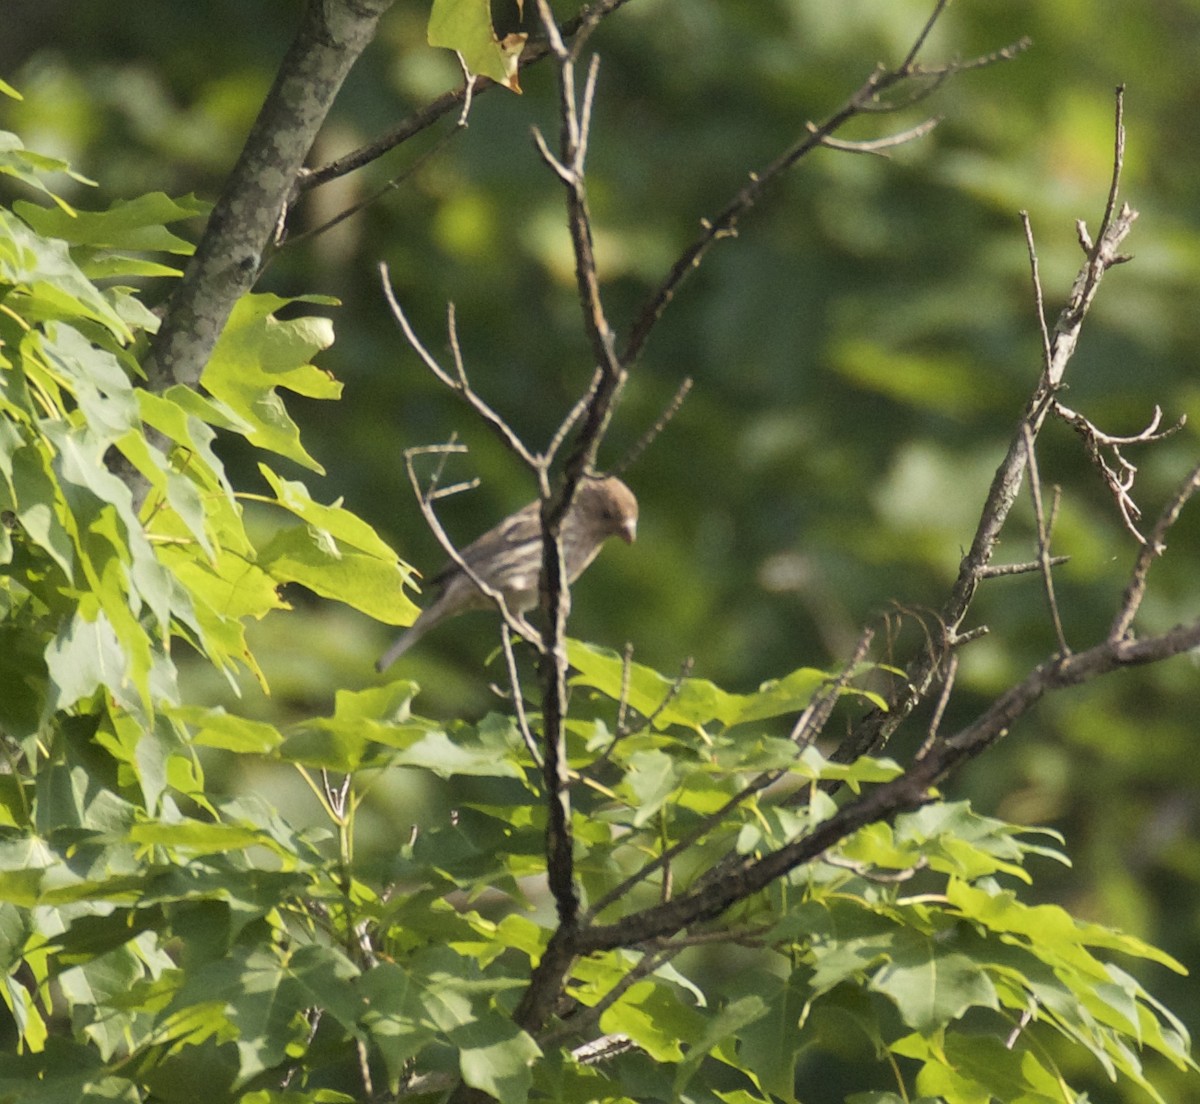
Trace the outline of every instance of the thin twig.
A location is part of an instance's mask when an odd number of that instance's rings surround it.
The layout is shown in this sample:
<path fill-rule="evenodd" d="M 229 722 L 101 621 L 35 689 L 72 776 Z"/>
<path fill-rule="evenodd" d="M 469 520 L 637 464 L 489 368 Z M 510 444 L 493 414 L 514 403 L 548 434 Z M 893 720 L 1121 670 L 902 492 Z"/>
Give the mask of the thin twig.
<path fill-rule="evenodd" d="M 465 129 L 468 125 L 468 119 L 473 102 L 475 87 L 474 78 L 462 54 L 456 51 L 456 55 L 464 81 L 463 85 L 462 106 L 456 125 L 457 129 Z"/>
<path fill-rule="evenodd" d="M 511 427 L 469 384 L 458 347 L 452 305 L 447 309 L 451 345 L 455 355 L 456 377 L 449 374 L 428 351 L 417 336 L 393 292 L 386 262 L 379 265 L 385 298 L 406 339 L 425 365 L 442 384 L 459 395 L 508 448 L 536 473 L 541 467 L 541 460 L 529 450 Z"/>
<path fill-rule="evenodd" d="M 958 575 L 939 617 L 949 641 L 959 638 L 959 631 L 1015 502 L 1026 471 L 1026 428 L 1036 437 L 1052 405 L 1076 349 L 1084 320 L 1107 270 L 1126 259 L 1118 249 L 1132 229 L 1138 213 L 1126 204 L 1114 212 L 1115 183 L 1109 190 L 1101 232 L 1094 244 L 1088 239 L 1085 259 L 1074 281 L 1068 298 L 1050 334 L 1048 360 L 1044 352 L 1039 378 L 988 491 L 970 547 L 961 560 Z M 927 649 L 907 666 L 904 677 L 889 696 L 886 709 L 872 710 L 834 753 L 836 761 L 847 762 L 882 745 L 931 690 L 945 654 L 943 649 Z M 1113 181 L 1119 180 L 1123 157 L 1124 139 L 1118 110 L 1118 129 L 1114 150 Z"/>
<path fill-rule="evenodd" d="M 622 675 L 621 696 L 618 701 L 617 722 L 613 737 L 589 767 L 589 772 L 593 773 L 610 760 L 619 743 L 650 728 L 676 698 L 693 669 L 694 660 L 691 656 L 684 659 L 679 671 L 656 707 L 633 725 L 627 726 L 627 715 L 630 708 L 628 697 L 632 664 L 632 644 L 627 644 L 624 653 Z"/>
<path fill-rule="evenodd" d="M 540 770 L 544 769 L 544 762 L 539 747 L 530 727 L 524 705 L 523 696 L 520 692 L 519 674 L 514 651 L 509 634 L 501 629 L 501 643 L 512 693 L 512 699 L 519 731 L 534 764 Z"/>
<path fill-rule="evenodd" d="M 1020 217 L 1026 238 L 1027 250 L 1031 268 L 1031 280 L 1034 293 L 1036 316 L 1043 347 L 1043 370 L 1048 373 L 1051 365 L 1051 342 L 1045 314 L 1044 296 L 1040 278 L 1039 263 L 1030 218 L 1027 211 L 1021 210 Z"/>
<path fill-rule="evenodd" d="M 840 855 L 826 854 L 821 861 L 831 867 L 848 870 L 856 876 L 870 882 L 882 884 L 894 884 L 906 882 L 928 867 L 928 859 L 922 857 L 912 866 L 885 873 L 870 864 L 850 860 Z"/>
<path fill-rule="evenodd" d="M 667 690 L 658 704 L 649 714 L 645 715 L 636 723 L 629 727 L 621 727 L 618 731 L 618 739 L 636 735 L 652 726 L 675 699 L 681 690 L 686 680 L 690 677 L 694 667 L 694 658 L 690 656 L 685 658 Z M 622 690 L 623 694 L 627 691 L 627 687 L 623 683 Z"/>
<path fill-rule="evenodd" d="M 1147 544 L 1147 539 L 1138 528 L 1137 523 L 1141 516 L 1141 510 L 1133 499 L 1131 493 L 1136 479 L 1137 467 L 1122 454 L 1120 447 L 1135 444 L 1146 444 L 1160 441 L 1179 431 L 1186 423 L 1186 414 L 1173 425 L 1164 430 L 1159 429 L 1162 417 L 1161 408 L 1156 405 L 1150 424 L 1138 434 L 1130 436 L 1116 436 L 1103 432 L 1085 416 L 1067 407 L 1056 399 L 1053 404 L 1053 413 L 1073 427 L 1083 440 L 1089 458 L 1097 469 L 1113 496 L 1125 527 L 1141 545 Z M 1110 452 L 1117 467 L 1112 466 L 1105 457 L 1104 451 Z"/>
<path fill-rule="evenodd" d="M 1038 572 L 1044 570 L 1041 560 L 998 565 L 987 565 L 980 570 L 980 577 L 984 579 L 1017 575 Z M 1049 562 L 1050 566 L 1060 566 L 1069 562 L 1070 557 L 1065 555 L 1050 556 Z"/>
<path fill-rule="evenodd" d="M 467 124 L 465 116 L 471 105 L 471 95 L 466 95 L 463 101 L 463 111 L 454 129 L 441 136 L 435 144 L 415 158 L 413 162 L 366 197 L 344 209 L 320 225 L 298 233 L 287 233 L 279 237 L 278 244 L 280 248 L 290 247 L 300 242 L 314 238 L 331 230 L 346 220 L 377 202 L 412 178 L 442 152 Z"/>
<path fill-rule="evenodd" d="M 946 662 L 940 693 L 929 724 L 925 740 L 915 756 L 914 762 L 924 758 L 936 744 L 941 723 L 951 695 L 956 677 L 959 661 L 958 652 L 950 652 Z"/>
<path fill-rule="evenodd" d="M 682 382 L 672 398 L 653 425 L 649 428 L 613 469 L 613 473 L 618 475 L 633 465 L 666 427 L 684 403 L 693 386 L 693 380 L 688 376 Z"/>
<path fill-rule="evenodd" d="M 547 466 L 553 463 L 559 449 L 592 401 L 601 379 L 600 371 L 594 373 L 588 388 L 563 419 L 555 431 L 543 454 L 544 462 Z"/>
<path fill-rule="evenodd" d="M 1128 583 L 1123 594 L 1122 603 L 1108 634 L 1108 640 L 1113 643 L 1126 639 L 1144 597 L 1150 566 L 1165 550 L 1165 540 L 1167 532 L 1175 523 L 1185 505 L 1200 489 L 1200 465 L 1197 465 L 1182 482 L 1176 493 L 1163 510 L 1150 537 L 1140 548 Z"/>
<path fill-rule="evenodd" d="M 924 137 L 939 125 L 942 120 L 938 117 L 934 117 L 902 132 L 872 140 L 853 141 L 837 139 L 827 136 L 822 139 L 821 145 L 830 149 L 852 153 L 870 154 L 889 158 L 891 150 Z"/>
<path fill-rule="evenodd" d="M 1064 657 L 1070 655 L 1070 649 L 1066 642 L 1059 609 L 1057 604 L 1051 568 L 1049 551 L 1053 519 L 1047 519 L 1044 509 L 1033 432 L 1027 423 L 1022 426 L 1026 450 L 1027 472 L 1037 531 L 1037 543 L 1038 559 L 1046 597 L 1059 648 L 1058 655 Z M 1057 513 L 1057 491 L 1053 513 Z"/>
<path fill-rule="evenodd" d="M 624 732 L 629 706 L 629 694 L 631 682 L 634 647 L 632 641 L 627 641 L 624 647 L 622 655 L 622 675 L 616 717 L 616 732 Z"/>
<path fill-rule="evenodd" d="M 949 4 L 949 0 L 938 0 L 934 8 L 922 29 L 916 37 L 910 49 L 899 68 L 900 72 L 906 74 L 912 71 L 916 59 L 932 32 L 937 22 Z"/>
<path fill-rule="evenodd" d="M 389 131 L 367 144 L 315 169 L 301 169 L 292 188 L 291 203 L 299 195 L 359 169 L 384 155 L 434 124 L 444 116 L 459 108 L 470 98 L 485 93 L 495 87 L 497 83 L 486 77 L 476 75 L 469 84 L 446 92 L 407 117 Z M 591 4 L 585 5 L 573 16 L 562 23 L 561 34 L 572 39 L 581 29 L 589 32 L 594 26 L 626 4 L 629 0 L 598 0 Z M 546 41 L 531 41 L 525 47 L 518 62 L 518 72 L 542 61 L 551 54 Z"/>
<path fill-rule="evenodd" d="M 736 236 L 740 221 L 760 200 L 767 187 L 813 150 L 825 146 L 848 121 L 858 116 L 878 111 L 892 112 L 907 104 L 880 104 L 879 96 L 913 78 L 932 75 L 939 80 L 959 71 L 1012 59 L 1029 44 L 1025 39 L 994 53 L 965 62 L 952 63 L 939 69 L 919 72 L 914 63 L 932 28 L 944 10 L 947 0 L 939 0 L 930 17 L 914 41 L 903 62 L 893 69 L 877 68 L 843 104 L 819 123 L 806 123 L 805 134 L 762 169 L 750 172 L 745 183 L 717 214 L 701 220 L 701 233 L 681 254 L 663 280 L 646 301 L 634 322 L 620 356 L 621 363 L 628 365 L 637 359 L 651 332 L 684 283 L 718 241 Z M 910 102 L 923 98 L 932 90 L 933 86 L 918 90 Z M 929 131 L 923 123 L 912 132 L 914 139 Z"/>

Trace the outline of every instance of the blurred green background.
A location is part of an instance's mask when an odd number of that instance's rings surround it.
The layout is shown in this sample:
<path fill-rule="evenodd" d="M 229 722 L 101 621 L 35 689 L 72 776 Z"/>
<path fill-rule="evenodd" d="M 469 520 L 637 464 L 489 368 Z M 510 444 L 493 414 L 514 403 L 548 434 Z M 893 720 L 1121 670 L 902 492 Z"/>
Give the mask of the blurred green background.
<path fill-rule="evenodd" d="M 1135 496 L 1151 518 L 1200 453 L 1200 64 L 1200 1 L 959 0 L 939 25 L 924 55 L 931 62 L 992 51 L 1028 34 L 1034 45 L 1017 60 L 954 78 L 917 109 L 858 121 L 843 137 L 875 137 L 939 114 L 941 126 L 888 160 L 823 150 L 801 163 L 709 258 L 658 326 L 637 368 L 603 458 L 616 463 L 688 374 L 697 380 L 693 397 L 628 477 L 643 503 L 639 543 L 609 549 L 575 592 L 573 631 L 672 673 L 691 656 L 697 673 L 738 691 L 802 665 L 838 666 L 864 623 L 889 613 L 901 634 L 880 656 L 903 661 L 946 593 L 992 474 L 1039 369 L 1040 347 L 1018 210 L 1031 215 L 1052 319 L 1081 261 L 1073 220 L 1100 221 L 1112 163 L 1114 85 L 1127 84 L 1124 197 L 1142 213 L 1128 245 L 1136 261 L 1107 276 L 1071 370 L 1066 401 L 1113 433 L 1136 433 L 1160 404 L 1167 420 L 1192 419 L 1176 437 L 1129 455 L 1140 468 Z M 483 486 L 444 505 L 445 526 L 464 542 L 534 495 L 525 473 L 422 368 L 388 315 L 376 267 L 387 261 L 398 296 L 432 352 L 445 353 L 445 303 L 454 300 L 465 361 L 477 388 L 531 443 L 542 444 L 591 373 L 572 277 L 560 188 L 533 151 L 530 126 L 557 135 L 554 72 L 544 64 L 524 73 L 522 97 L 494 90 L 476 100 L 469 128 L 386 197 L 330 232 L 287 247 L 264 276 L 263 290 L 336 295 L 337 344 L 320 363 L 347 385 L 340 404 L 289 401 L 310 450 L 328 470 L 312 491 L 326 502 L 342 495 L 415 565 L 432 571 L 444 558 L 422 524 L 403 470 L 402 449 L 459 436 L 471 449 L 452 471 Z M 592 38 L 602 62 L 589 165 L 592 207 L 610 318 L 622 333 L 674 258 L 746 177 L 854 90 L 878 61 L 901 58 L 932 5 L 910 0 L 633 0 Z M 26 99 L 0 105 L 0 125 L 101 183 L 95 190 L 63 182 L 63 194 L 85 208 L 156 189 L 215 199 L 296 25 L 300 4 L 247 0 L 109 5 L 73 0 L 5 0 L 0 72 Z M 949 787 L 987 812 L 1065 832 L 1074 868 L 1042 867 L 1035 893 L 1139 934 L 1200 969 L 1200 675 L 1186 658 L 1056 696 Z M 1057 578 L 1068 641 L 1081 648 L 1104 634 L 1136 549 L 1071 429 L 1049 425 L 1039 452 L 1043 479 L 1064 489 L 1053 551 L 1072 556 Z M 284 719 L 328 711 L 336 688 L 367 685 L 391 630 L 296 593 L 297 613 L 259 625 L 255 639 L 273 691 L 269 700 L 248 685 L 239 708 Z M 427 5 L 399 0 L 345 88 L 311 158 L 318 165 L 368 140 L 459 80 L 454 58 L 423 43 Z M 970 619 L 992 633 L 966 650 L 945 728 L 955 727 L 1051 651 L 1054 639 L 1035 577 L 989 582 Z M 496 639 L 487 618 L 444 626 L 392 672 L 422 682 L 421 708 L 435 715 L 479 714 L 495 704 L 479 666 Z M 1200 616 L 1200 522 L 1193 508 L 1154 573 L 1141 624 L 1145 631 Z M 304 199 L 292 233 L 316 226 L 405 171 L 453 125 L 449 118 L 377 163 Z M 1149 969 L 1146 984 L 1200 1030 L 1200 991 L 1193 981 Z M 1006 561 L 1031 558 L 1033 518 L 1023 500 L 999 550 Z M 426 799 L 399 786 L 380 791 L 416 815 Z M 230 447 L 226 460 L 253 486 L 253 456 Z M 920 720 L 898 739 L 898 752 L 921 740 Z M 228 689 L 196 682 L 196 693 L 227 701 Z M 363 826 L 388 838 L 386 809 Z M 1092 1099 L 1115 1100 L 1101 1077 Z"/>

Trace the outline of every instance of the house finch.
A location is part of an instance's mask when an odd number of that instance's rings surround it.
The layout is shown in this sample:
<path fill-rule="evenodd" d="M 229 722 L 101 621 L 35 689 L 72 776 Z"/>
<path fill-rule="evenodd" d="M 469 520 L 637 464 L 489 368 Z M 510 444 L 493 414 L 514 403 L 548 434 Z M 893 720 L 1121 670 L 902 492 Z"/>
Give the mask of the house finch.
<path fill-rule="evenodd" d="M 535 501 L 512 515 L 461 551 L 462 560 L 478 578 L 503 596 L 507 609 L 519 618 L 538 604 L 542 553 L 542 535 L 539 503 Z M 617 535 L 630 544 L 635 540 L 639 505 L 632 491 L 616 477 L 585 477 L 579 484 L 561 530 L 567 582 L 572 584 L 591 563 L 608 537 Z M 430 582 L 440 586 L 440 593 L 375 665 L 382 672 L 437 623 L 465 612 L 490 608 L 494 603 L 457 564 L 451 561 Z"/>

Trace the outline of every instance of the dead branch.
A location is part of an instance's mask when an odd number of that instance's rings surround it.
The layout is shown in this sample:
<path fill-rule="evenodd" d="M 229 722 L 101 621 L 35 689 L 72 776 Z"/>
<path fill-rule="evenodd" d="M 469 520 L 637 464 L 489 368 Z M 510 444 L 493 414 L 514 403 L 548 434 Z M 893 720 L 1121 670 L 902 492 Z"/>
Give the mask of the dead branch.
<path fill-rule="evenodd" d="M 1017 499 L 1028 461 L 1027 433 L 1035 442 L 1075 352 L 1082 326 L 1102 280 L 1110 268 L 1128 259 L 1119 250 L 1138 215 L 1127 203 L 1117 210 L 1116 201 L 1123 157 L 1122 89 L 1117 90 L 1113 170 L 1100 229 L 1094 244 L 1088 237 L 1084 261 L 1052 331 L 1044 331 L 1043 361 L 1038 380 L 990 485 L 970 548 L 961 561 L 958 576 L 939 615 L 949 640 L 956 639 L 977 589 L 984 577 L 1002 530 Z M 940 647 L 926 650 L 908 665 L 904 678 L 889 697 L 886 710 L 876 710 L 863 719 L 835 754 L 835 760 L 846 763 L 882 745 L 928 694 L 944 659 L 944 649 Z M 1041 328 L 1041 293 L 1031 233 L 1026 233 Z"/>
<path fill-rule="evenodd" d="M 805 134 L 762 169 L 750 173 L 745 183 L 717 214 L 701 220 L 701 231 L 697 238 L 683 251 L 659 286 L 653 291 L 639 313 L 621 353 L 621 363 L 629 364 L 636 360 L 653 329 L 681 287 L 718 241 L 736 236 L 741 219 L 760 201 L 767 187 L 813 150 L 825 146 L 860 152 L 878 152 L 926 135 L 937 122 L 930 119 L 907 132 L 871 143 L 842 143 L 833 137 L 849 120 L 869 113 L 890 113 L 926 97 L 936 85 L 920 87 L 906 104 L 883 103 L 879 97 L 911 81 L 932 75 L 937 83 L 956 72 L 993 64 L 1016 57 L 1029 43 L 1024 39 L 1003 49 L 981 57 L 922 71 L 914 62 L 946 6 L 946 0 L 939 1 L 902 62 L 893 68 L 877 67 L 841 106 L 819 123 L 805 123 Z"/>

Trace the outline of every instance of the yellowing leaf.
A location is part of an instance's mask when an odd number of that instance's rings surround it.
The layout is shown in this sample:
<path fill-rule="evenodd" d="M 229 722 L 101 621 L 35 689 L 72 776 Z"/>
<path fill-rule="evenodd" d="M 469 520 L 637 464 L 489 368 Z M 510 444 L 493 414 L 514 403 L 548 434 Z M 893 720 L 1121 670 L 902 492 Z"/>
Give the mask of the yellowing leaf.
<path fill-rule="evenodd" d="M 521 91 L 518 79 L 518 60 L 528 35 L 510 34 L 498 40 L 492 24 L 489 0 L 434 0 L 428 27 L 428 40 L 431 46 L 452 49 L 459 54 L 464 64 L 471 73 L 486 76 L 517 93 Z"/>

